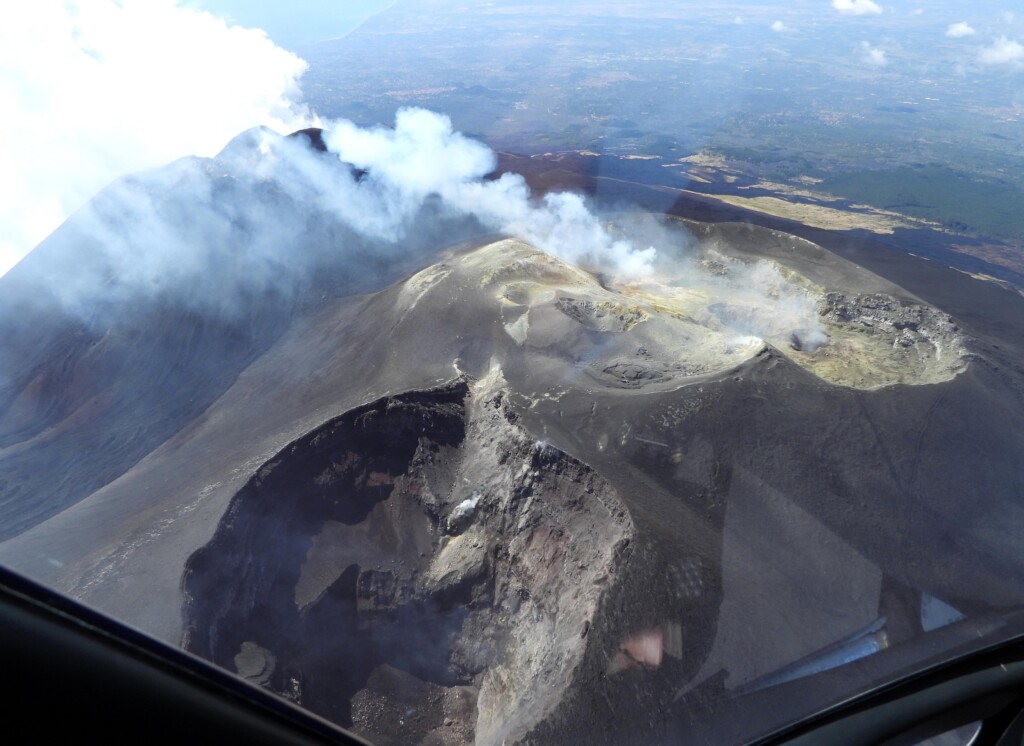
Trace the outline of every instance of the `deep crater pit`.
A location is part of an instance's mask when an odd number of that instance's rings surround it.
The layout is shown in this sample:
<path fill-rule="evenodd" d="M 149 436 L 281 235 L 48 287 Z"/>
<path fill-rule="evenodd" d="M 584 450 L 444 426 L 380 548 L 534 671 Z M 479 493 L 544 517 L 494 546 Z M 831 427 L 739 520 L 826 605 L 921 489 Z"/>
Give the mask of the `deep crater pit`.
<path fill-rule="evenodd" d="M 553 709 L 572 686 L 592 629 L 601 627 L 598 611 L 601 594 L 619 570 L 617 549 L 633 535 L 633 523 L 617 492 L 584 464 L 527 436 L 498 389 L 476 391 L 464 379 L 440 388 L 388 397 L 348 412 L 298 439 L 264 464 L 232 500 L 211 541 L 191 556 L 185 574 L 185 648 L 382 743 L 417 742 L 428 736 L 443 743 L 496 742 L 525 733 Z"/>

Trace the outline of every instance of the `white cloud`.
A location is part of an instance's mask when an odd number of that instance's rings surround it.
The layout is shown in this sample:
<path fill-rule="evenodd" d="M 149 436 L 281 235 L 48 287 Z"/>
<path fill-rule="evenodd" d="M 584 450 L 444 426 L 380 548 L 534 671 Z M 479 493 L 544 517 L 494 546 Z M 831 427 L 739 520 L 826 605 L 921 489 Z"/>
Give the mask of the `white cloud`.
<path fill-rule="evenodd" d="M 923 15 L 924 11 L 924 9 L 919 7 L 920 8 L 916 8 L 908 13 L 912 16 L 918 16 Z"/>
<path fill-rule="evenodd" d="M 882 50 L 873 46 L 867 41 L 861 41 L 862 59 L 868 64 L 881 67 L 887 64 L 886 53 Z"/>
<path fill-rule="evenodd" d="M 1019 64 L 1024 63 L 1024 45 L 1018 42 L 1002 36 L 989 46 L 982 48 L 979 54 L 979 61 L 984 64 Z"/>
<path fill-rule="evenodd" d="M 242 130 L 261 124 L 283 131 L 308 124 L 308 111 L 295 103 L 300 98 L 297 82 L 306 66 L 303 60 L 275 46 L 261 31 L 232 27 L 204 12 L 180 7 L 175 0 L 39 0 L 29 3 L 5 3 L 0 11 L 0 176 L 0 275 L 7 270 L 103 186 L 125 173 L 155 167 L 189 154 L 211 155 Z"/>
<path fill-rule="evenodd" d="M 770 27 L 772 31 L 779 32 L 784 32 L 790 30 L 781 20 L 777 20 L 772 23 Z"/>
<path fill-rule="evenodd" d="M 843 14 L 852 15 L 857 15 L 878 14 L 882 12 L 882 8 L 873 0 L 832 0 L 832 7 Z"/>
<path fill-rule="evenodd" d="M 744 23 L 744 19 L 742 18 L 743 17 L 738 15 L 733 18 L 733 23 L 737 25 L 741 25 Z"/>
<path fill-rule="evenodd" d="M 958 38 L 969 36 L 976 34 L 975 29 L 965 22 L 957 22 L 949 26 L 945 34 L 947 37 Z"/>

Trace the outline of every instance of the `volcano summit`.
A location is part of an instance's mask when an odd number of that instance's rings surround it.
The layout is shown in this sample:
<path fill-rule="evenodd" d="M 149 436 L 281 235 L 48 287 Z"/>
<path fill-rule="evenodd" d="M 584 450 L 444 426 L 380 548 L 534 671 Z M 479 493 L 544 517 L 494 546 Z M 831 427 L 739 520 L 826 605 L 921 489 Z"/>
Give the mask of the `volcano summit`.
<path fill-rule="evenodd" d="M 118 189 L 106 193 L 1 281 L 0 471 L 6 532 L 1 561 L 382 743 L 625 743 L 669 739 L 712 744 L 754 737 L 780 725 L 778 701 L 810 711 L 827 703 L 822 676 L 872 676 L 917 654 L 922 634 L 960 619 L 970 623 L 1024 602 L 1020 487 L 1024 479 L 1024 385 L 1019 329 L 1023 299 L 997 287 L 1007 312 L 990 326 L 966 319 L 809 240 L 755 225 L 644 218 L 623 211 L 583 223 L 565 199 L 538 204 L 563 222 L 515 235 L 505 212 L 456 211 L 499 180 L 433 186 L 400 223 L 410 231 L 392 242 L 368 234 L 302 179 L 325 172 L 362 200 L 384 192 L 371 163 L 346 164 L 298 139 L 265 142 L 251 132 L 213 160 L 192 159 L 143 177 L 126 213 Z M 200 269 L 194 284 L 223 291 L 196 297 L 155 281 L 143 303 L 138 289 L 161 274 L 128 276 L 108 251 L 88 269 L 118 292 L 89 294 L 54 268 L 90 242 L 120 234 L 132 249 L 151 217 Z M 565 253 L 566 224 L 602 230 L 599 250 Z M 875 654 L 855 674 L 826 662 L 852 640 Z M 637 226 L 663 238 L 656 255 L 623 249 Z M 978 280 L 950 270 L 943 276 L 967 303 Z M 290 249 L 306 247 L 299 271 L 262 231 Z"/>

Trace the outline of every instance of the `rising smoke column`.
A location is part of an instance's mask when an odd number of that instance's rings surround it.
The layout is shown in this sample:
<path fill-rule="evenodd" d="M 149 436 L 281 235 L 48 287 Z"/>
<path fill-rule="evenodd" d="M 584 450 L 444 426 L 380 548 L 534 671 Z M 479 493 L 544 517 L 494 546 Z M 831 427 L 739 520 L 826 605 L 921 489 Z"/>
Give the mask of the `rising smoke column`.
<path fill-rule="evenodd" d="M 136 297 L 187 287 L 193 298 L 202 294 L 195 284 L 229 246 L 245 276 L 231 282 L 271 284 L 280 276 L 293 277 L 309 270 L 309 227 L 326 214 L 362 237 L 382 257 L 424 250 L 431 236 L 426 206 L 492 231 L 515 235 L 555 255 L 622 280 L 648 279 L 663 257 L 655 249 L 660 239 L 638 241 L 635 234 L 612 235 L 577 193 L 553 193 L 534 200 L 523 178 L 512 173 L 488 181 L 497 161 L 491 149 L 456 132 L 447 116 L 420 109 L 401 109 L 392 128 L 360 128 L 347 120 L 325 123 L 325 139 L 335 157 L 333 165 L 296 141 L 267 131 L 246 137 L 211 162 L 191 161 L 121 181 L 105 191 L 101 210 L 92 204 L 79 214 L 76 239 L 99 260 L 60 281 L 61 302 L 74 306 L 111 292 L 110 275 L 117 277 L 117 292 Z M 209 156 L 239 132 L 258 124 L 283 133 L 319 122 L 302 104 L 298 81 L 307 63 L 276 46 L 259 30 L 240 28 L 171 0 L 42 0 L 0 9 L 0 98 L 10 114 L 0 119 L 0 275 L 103 186 L 125 173 L 158 167 L 186 155 Z M 785 303 L 772 290 L 744 303 L 786 310 L 785 317 L 806 316 L 807 303 Z M 285 215 L 267 195 L 267 189 L 290 196 Z M 211 174 L 230 171 L 237 188 L 225 189 Z M 758 333 L 757 324 L 725 319 L 743 333 Z M 341 245 L 338 262 L 354 261 L 349 246 Z M 171 193 L 178 204 L 169 209 L 162 196 Z M 728 297 L 743 288 L 722 287 Z"/>
<path fill-rule="evenodd" d="M 492 181 L 483 180 L 497 165 L 491 149 L 454 131 L 449 117 L 423 109 L 407 108 L 397 111 L 394 129 L 362 129 L 344 120 L 326 125 L 325 143 L 341 160 L 367 172 L 367 189 L 378 195 L 378 214 L 385 232 L 397 229 L 415 214 L 428 196 L 437 195 L 452 211 L 474 216 L 487 227 L 517 236 L 572 263 L 586 262 L 623 278 L 649 276 L 657 252 L 653 247 L 639 248 L 626 240 L 614 240 L 579 195 L 570 193 L 547 194 L 539 204 L 531 200 L 529 189 L 521 175 L 507 173 Z"/>

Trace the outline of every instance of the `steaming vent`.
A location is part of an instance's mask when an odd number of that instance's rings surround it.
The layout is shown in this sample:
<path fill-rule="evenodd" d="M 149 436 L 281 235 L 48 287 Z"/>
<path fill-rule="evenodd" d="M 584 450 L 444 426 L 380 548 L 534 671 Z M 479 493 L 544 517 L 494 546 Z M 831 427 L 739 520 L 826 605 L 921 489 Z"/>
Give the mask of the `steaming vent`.
<path fill-rule="evenodd" d="M 965 342 L 952 318 L 928 306 L 880 294 L 858 295 L 826 291 L 795 270 L 767 260 L 741 260 L 698 247 L 693 257 L 659 265 L 662 271 L 642 280 L 620 281 L 605 287 L 591 274 L 520 241 L 507 238 L 445 264 L 443 277 L 432 267 L 409 280 L 408 287 L 425 287 L 431 277 L 430 294 L 464 299 L 483 289 L 486 304 L 497 303 L 502 326 L 510 341 L 527 352 L 543 350 L 565 362 L 565 381 L 586 379 L 612 388 L 671 388 L 700 377 L 723 375 L 770 347 L 829 383 L 860 388 L 873 388 L 900 383 L 927 383 L 950 379 L 966 366 Z"/>

